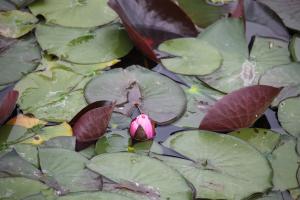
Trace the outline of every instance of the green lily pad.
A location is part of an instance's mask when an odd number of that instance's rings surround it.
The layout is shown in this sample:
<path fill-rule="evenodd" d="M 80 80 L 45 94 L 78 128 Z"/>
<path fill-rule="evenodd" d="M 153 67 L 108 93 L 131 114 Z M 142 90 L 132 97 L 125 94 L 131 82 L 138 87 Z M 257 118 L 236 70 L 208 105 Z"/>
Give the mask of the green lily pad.
<path fill-rule="evenodd" d="M 276 87 L 284 87 L 282 91 L 280 93 L 275 99 L 272 104 L 272 106 L 276 107 L 283 100 L 289 97 L 294 97 L 299 95 L 300 93 L 300 64 L 298 63 L 291 63 L 287 64 L 274 67 L 266 71 L 261 77 L 259 81 L 259 84 L 264 85 L 268 85 Z"/>
<path fill-rule="evenodd" d="M 282 139 L 282 140 L 279 146 L 273 151 L 272 156 L 268 157 L 270 162 L 273 169 L 273 180 L 274 190 L 278 190 L 283 191 L 287 189 L 295 188 L 299 186 L 297 181 L 297 177 L 296 177 L 299 166 L 298 162 L 300 160 L 296 152 L 296 141 L 293 139 Z"/>
<path fill-rule="evenodd" d="M 281 18 L 283 22 L 287 27 L 295 30 L 300 31 L 300 25 L 298 20 L 300 17 L 300 2 L 296 0 L 259 0 L 259 2 L 266 5 L 276 12 L 277 15 Z"/>
<path fill-rule="evenodd" d="M 85 89 L 85 96 L 88 103 L 104 100 L 112 101 L 116 101 L 117 107 L 116 111 L 124 114 L 130 116 L 133 108 L 137 105 L 142 113 L 149 115 L 151 119 L 160 124 L 165 123 L 169 123 L 176 119 L 185 111 L 186 105 L 186 99 L 183 90 L 173 81 L 160 74 L 138 66 L 131 66 L 123 70 L 119 68 L 108 71 L 93 79 L 92 81 L 88 83 Z"/>
<path fill-rule="evenodd" d="M 33 15 L 27 12 L 24 12 L 16 10 L 11 10 L 13 11 L 0 12 L 0 35 L 7 37 L 14 38 L 18 38 L 24 35 L 32 30 L 35 26 L 35 25 L 38 21 L 38 19 Z"/>
<path fill-rule="evenodd" d="M 144 156 L 132 153 L 108 153 L 99 155 L 93 158 L 87 167 L 94 171 L 103 175 L 121 186 L 124 185 L 123 190 L 129 192 L 138 194 L 142 197 L 148 196 L 149 199 L 158 199 L 165 200 L 169 199 L 176 200 L 192 200 L 192 192 L 184 178 L 176 171 L 165 165 L 161 161 Z"/>
<path fill-rule="evenodd" d="M 117 194 L 108 192 L 96 192 L 92 193 L 85 193 L 73 194 L 65 196 L 58 198 L 58 200 L 81 200 L 85 199 L 90 200 L 109 200 L 107 199 L 116 200 L 133 200 L 130 198 L 126 197 L 122 195 Z"/>
<path fill-rule="evenodd" d="M 23 127 L 20 126 L 4 125 L 0 127 L 0 133 L 1 131 L 0 138 L 0 144 L 3 145 L 6 143 L 10 143 L 15 141 L 21 138 L 27 133 L 27 129 Z"/>
<path fill-rule="evenodd" d="M 50 54 L 53 54 L 64 60 L 76 63 L 83 64 L 92 64 L 106 62 L 125 56 L 132 48 L 132 44 L 127 35 L 124 29 L 119 26 L 115 24 L 105 26 L 100 28 L 94 29 L 71 28 L 49 25 L 41 24 L 36 27 L 36 33 L 37 39 L 43 50 Z"/>
<path fill-rule="evenodd" d="M 203 76 L 199 76 L 200 79 L 208 84 L 212 87 L 221 91 L 228 93 L 243 87 L 257 84 L 260 76 L 262 74 L 268 69 L 274 66 L 289 63 L 290 61 L 290 56 L 288 52 L 288 44 L 279 40 L 274 39 L 262 38 L 256 37 L 249 57 L 248 50 L 244 32 L 244 25 L 242 20 L 225 18 L 218 21 L 203 31 L 198 37 L 212 45 L 219 50 L 223 58 L 222 66 L 216 71 L 209 75 Z"/>
<path fill-rule="evenodd" d="M 90 145 L 90 146 L 78 152 L 80 153 L 80 154 L 88 159 L 90 159 L 96 155 L 95 149 L 95 145 Z"/>
<path fill-rule="evenodd" d="M 48 77 L 39 72 L 32 73 L 28 75 L 17 84 L 14 88 L 20 93 L 20 97 L 18 103 L 21 109 L 26 113 L 30 113 L 34 114 L 36 118 L 42 119 L 48 121 L 62 122 L 71 120 L 79 111 L 87 105 L 83 95 L 83 90 L 85 83 L 93 77 L 85 77 L 68 70 L 64 70 L 63 68 L 57 68 L 52 71 L 53 75 L 51 78 Z"/>
<path fill-rule="evenodd" d="M 64 191 L 68 192 L 91 191 L 95 191 L 100 190 L 102 183 L 101 177 L 95 173 L 85 168 L 85 166 L 88 161 L 89 160 L 82 156 L 78 153 L 66 149 L 52 148 L 40 148 L 39 151 L 40 165 L 43 173 L 48 176 L 54 178 L 63 189 Z"/>
<path fill-rule="evenodd" d="M 67 149 L 73 151 L 75 151 L 76 139 L 76 137 L 66 136 L 57 136 L 59 137 L 54 137 L 48 140 L 43 143 L 42 147 L 51 148 L 60 148 Z"/>
<path fill-rule="evenodd" d="M 180 119 L 173 123 L 173 125 L 180 127 L 198 128 L 201 122 L 209 108 L 215 104 L 223 95 L 223 94 L 217 91 L 207 87 L 207 86 L 195 77 L 189 76 L 180 76 L 187 84 L 191 85 L 190 87 L 182 86 L 183 89 L 185 93 L 187 100 L 187 108 L 185 112 Z"/>
<path fill-rule="evenodd" d="M 271 192 L 261 197 L 257 198 L 254 199 L 256 200 L 284 200 L 283 196 L 281 192 Z"/>
<path fill-rule="evenodd" d="M 166 140 L 163 144 L 167 147 L 172 149 L 191 160 L 176 159 L 171 157 L 166 157 L 165 163 L 173 167 L 183 174 L 185 178 L 191 182 L 196 189 L 196 194 L 197 198 L 219 199 L 242 199 L 254 193 L 263 192 L 271 187 L 271 178 L 272 172 L 266 159 L 255 148 L 243 141 L 235 137 L 228 135 L 223 135 L 212 132 L 202 131 L 184 131 L 173 135 Z"/>
<path fill-rule="evenodd" d="M 290 98 L 283 101 L 279 104 L 278 113 L 278 118 L 280 122 L 282 127 L 290 134 L 296 137 L 300 137 L 300 97 L 292 97 L 294 98 Z"/>
<path fill-rule="evenodd" d="M 299 35 L 294 35 L 292 39 L 289 48 L 290 46 L 290 51 L 293 59 L 295 62 L 299 62 L 300 60 L 300 39 Z"/>
<path fill-rule="evenodd" d="M 169 70 L 176 73 L 188 75 L 205 75 L 210 74 L 215 71 L 219 68 L 222 62 L 222 57 L 216 48 L 215 48 L 208 43 L 204 41 L 200 40 L 196 38 L 180 38 L 178 39 L 174 39 L 163 42 L 159 47 L 159 50 L 175 56 L 177 56 L 173 58 L 169 58 L 161 59 L 162 64 Z"/>
<path fill-rule="evenodd" d="M 208 26 L 213 23 L 227 14 L 226 8 L 222 6 L 216 6 L 209 3 L 205 0 L 177 0 L 177 1 L 179 5 L 187 14 L 190 17 L 194 23 L 198 25 L 199 27 L 204 28 Z"/>
<path fill-rule="evenodd" d="M 275 66 L 291 63 L 290 54 L 288 48 L 288 43 L 284 41 L 273 39 L 267 38 L 255 37 L 254 43 L 250 54 L 250 59 L 255 65 L 255 79 L 254 83 L 257 83 L 258 81 L 259 76 L 265 72 L 267 70 Z"/>
<path fill-rule="evenodd" d="M 290 189 L 289 192 L 293 200 L 294 199 L 296 200 L 300 198 L 300 188 L 295 188 L 297 189 Z M 299 176 L 298 173 L 299 173 L 298 171 L 297 176 Z"/>
<path fill-rule="evenodd" d="M 280 138 L 280 134 L 274 132 L 270 130 L 266 129 L 249 128 L 245 128 L 234 132 L 229 133 L 229 135 L 231 135 L 241 139 L 245 141 L 253 146 L 263 154 L 266 155 L 271 154 L 275 147 L 279 142 Z"/>
<path fill-rule="evenodd" d="M 112 21 L 116 18 L 116 14 L 109 8 L 107 4 L 107 0 L 75 0 L 77 1 L 71 0 L 63 0 L 65 1 L 57 0 L 44 0 L 42 1 L 37 1 L 29 6 L 31 12 L 35 15 L 39 15 L 39 14 L 43 15 L 48 23 L 56 24 L 64 26 L 73 27 L 93 27 L 102 25 L 108 23 Z"/>
<path fill-rule="evenodd" d="M 25 160 L 37 167 L 39 166 L 38 161 L 38 152 L 37 147 L 30 144 L 23 144 L 19 143 L 12 146 L 20 156 L 21 157 Z"/>
<path fill-rule="evenodd" d="M 21 177 L 9 177 L 7 178 L 0 178 L 0 199 L 19 200 L 27 197 L 33 195 L 45 192 L 50 189 L 45 185 L 38 181 L 25 178 Z"/>
<path fill-rule="evenodd" d="M 25 73 L 26 74 L 34 70 L 37 66 L 41 56 L 40 54 L 40 50 L 34 38 L 30 36 L 25 37 L 19 40 L 4 41 L 7 39 L 0 38 L 0 44 L 3 49 L 0 54 L 0 64 L 1 62 L 0 71 L 0 85 L 5 85 L 16 81 L 23 77 Z M 2 40 L 7 45 L 2 46 Z"/>
<path fill-rule="evenodd" d="M 130 123 L 132 120 L 131 118 L 126 116 L 119 113 L 117 113 L 113 112 L 109 123 L 109 127 L 112 129 L 125 129 L 129 128 L 130 124 Z"/>
<path fill-rule="evenodd" d="M 15 176 L 19 177 L 19 176 L 32 179 L 39 180 L 41 173 L 39 169 L 19 156 L 19 154 L 14 150 L 11 151 L 5 154 L 0 157 L 0 172 L 3 173 L 9 174 L 11 176 Z"/>
<path fill-rule="evenodd" d="M 125 131 L 115 131 L 108 133 L 107 133 L 100 138 L 98 140 L 96 144 L 95 151 L 98 154 L 108 153 L 121 152 L 123 151 L 127 152 L 128 150 L 128 146 L 130 145 L 131 141 L 130 135 L 129 134 L 127 130 Z"/>

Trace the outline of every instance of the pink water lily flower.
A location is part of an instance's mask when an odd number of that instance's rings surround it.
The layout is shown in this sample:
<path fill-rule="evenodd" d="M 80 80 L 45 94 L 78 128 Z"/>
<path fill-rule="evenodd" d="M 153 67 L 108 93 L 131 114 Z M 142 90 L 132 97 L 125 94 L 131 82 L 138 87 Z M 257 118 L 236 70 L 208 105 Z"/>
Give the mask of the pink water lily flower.
<path fill-rule="evenodd" d="M 141 114 L 131 121 L 130 128 L 129 132 L 130 132 L 131 137 L 136 140 L 141 140 L 141 141 L 145 140 L 149 140 L 154 138 L 155 136 L 155 131 L 154 122 L 145 114 Z"/>

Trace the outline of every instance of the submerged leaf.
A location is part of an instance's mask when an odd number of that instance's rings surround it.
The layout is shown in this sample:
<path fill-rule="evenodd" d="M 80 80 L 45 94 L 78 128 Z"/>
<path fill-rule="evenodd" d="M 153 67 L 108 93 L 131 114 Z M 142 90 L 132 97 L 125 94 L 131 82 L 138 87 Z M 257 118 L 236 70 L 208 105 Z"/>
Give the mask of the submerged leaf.
<path fill-rule="evenodd" d="M 277 15 L 281 18 L 283 22 L 287 27 L 295 30 L 300 31 L 300 25 L 298 20 L 300 17 L 300 1 L 296 0 L 259 0 L 259 2 L 266 5 L 276 12 Z"/>
<path fill-rule="evenodd" d="M 263 192 L 271 187 L 271 183 L 272 171 L 266 158 L 250 145 L 239 139 L 232 136 L 218 134 L 213 132 L 201 131 L 183 131 L 173 135 L 166 140 L 163 145 L 174 150 L 190 160 L 164 156 L 158 156 L 157 158 L 182 173 L 185 178 L 193 184 L 196 190 L 196 197 L 207 199 L 243 199 L 254 193 Z"/>
<path fill-rule="evenodd" d="M 10 91 L 9 91 L 1 98 L 0 99 L 0 125 L 1 125 L 9 118 L 16 106 L 16 103 L 19 95 L 18 91 L 12 90 Z"/>
<path fill-rule="evenodd" d="M 70 123 L 72 127 L 74 132 L 74 136 L 76 136 L 76 140 L 80 142 L 87 142 L 94 141 L 101 137 L 105 133 L 109 123 L 113 110 L 115 106 L 115 103 L 111 102 L 102 101 L 98 101 L 91 104 L 84 108 L 72 119 Z"/>
<path fill-rule="evenodd" d="M 14 38 L 18 38 L 24 35 L 32 30 L 35 26 L 35 24 L 39 21 L 36 17 L 29 13 L 16 10 L 11 10 L 13 11 L 0 12 L 0 35 L 7 37 Z"/>
<path fill-rule="evenodd" d="M 256 1 L 250 0 L 244 0 L 245 15 L 246 23 L 246 31 L 247 39 L 248 43 L 250 41 L 252 36 L 260 36 L 277 39 L 280 39 L 285 41 L 289 41 L 290 37 L 287 29 L 284 25 L 280 19 L 272 10 L 267 7 Z"/>
<path fill-rule="evenodd" d="M 166 40 L 182 37 L 193 37 L 197 36 L 197 31 L 194 25 L 187 15 L 173 2 L 170 0 L 165 0 L 163 5 L 160 0 L 153 0 L 149 1 L 145 0 L 135 0 L 131 1 L 123 0 L 109 0 L 109 6 L 117 12 L 123 23 L 130 37 L 138 48 L 146 55 L 151 59 L 155 61 L 159 59 L 155 53 L 154 50 L 160 43 Z"/>
<path fill-rule="evenodd" d="M 244 88 L 233 92 L 225 96 L 220 100 L 212 107 L 209 110 L 202 121 L 199 128 L 204 130 L 219 131 L 224 132 L 248 127 L 252 125 L 265 111 L 271 103 L 281 90 L 280 88 L 276 88 L 269 86 L 258 85 Z"/>
<path fill-rule="evenodd" d="M 117 17 L 113 11 L 107 5 L 107 0 L 75 0 L 77 1 L 69 0 L 44 0 L 42 1 L 37 1 L 29 6 L 30 10 L 35 15 L 43 15 L 48 23 L 57 24 L 62 26 L 73 27 L 82 27 L 80 28 L 89 27 L 94 27 L 106 24 L 112 21 Z"/>

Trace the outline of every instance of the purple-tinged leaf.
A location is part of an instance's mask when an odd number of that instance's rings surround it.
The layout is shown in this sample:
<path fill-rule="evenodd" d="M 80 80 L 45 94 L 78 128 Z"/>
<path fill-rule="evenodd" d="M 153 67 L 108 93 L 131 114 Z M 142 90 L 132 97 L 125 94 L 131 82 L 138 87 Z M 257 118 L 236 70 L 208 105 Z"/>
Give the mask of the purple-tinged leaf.
<path fill-rule="evenodd" d="M 7 92 L 7 94 L 1 99 L 0 100 L 0 125 L 2 125 L 8 118 L 11 114 L 15 108 L 17 99 L 18 99 L 19 94 L 18 91 L 10 90 L 12 91 Z"/>
<path fill-rule="evenodd" d="M 239 0 L 237 5 L 235 9 L 231 12 L 231 17 L 236 18 L 244 18 L 244 12 L 245 14 L 244 9 L 244 0 Z"/>
<path fill-rule="evenodd" d="M 250 0 L 244 0 L 244 5 L 246 24 L 246 31 L 247 41 L 249 42 L 252 36 L 260 36 L 273 38 L 280 39 L 288 42 L 290 37 L 287 29 L 284 25 L 281 20 L 271 9 L 264 5 L 256 1 Z"/>
<path fill-rule="evenodd" d="M 105 133 L 109 123 L 115 104 L 111 102 L 107 101 L 98 101 L 89 105 L 83 109 L 72 119 L 70 123 L 73 129 L 73 133 L 76 138 L 77 142 L 91 142 L 96 140 L 100 137 Z"/>
<path fill-rule="evenodd" d="M 282 88 L 277 88 L 269 86 L 261 85 L 257 85 L 243 88 L 235 91 L 225 96 L 220 100 L 212 107 L 209 110 L 202 121 L 199 128 L 203 130 L 226 132 L 239 129 L 248 127 L 252 125 L 264 112 L 269 106 L 272 102 L 274 98 L 278 95 Z"/>
<path fill-rule="evenodd" d="M 171 0 L 163 0 L 163 4 L 161 0 L 109 0 L 108 5 L 119 15 L 127 31 L 129 36 L 140 50 L 151 59 L 155 61 L 159 60 L 155 51 L 154 50 L 160 43 L 166 40 L 183 37 L 197 37 L 198 32 L 190 18 Z"/>

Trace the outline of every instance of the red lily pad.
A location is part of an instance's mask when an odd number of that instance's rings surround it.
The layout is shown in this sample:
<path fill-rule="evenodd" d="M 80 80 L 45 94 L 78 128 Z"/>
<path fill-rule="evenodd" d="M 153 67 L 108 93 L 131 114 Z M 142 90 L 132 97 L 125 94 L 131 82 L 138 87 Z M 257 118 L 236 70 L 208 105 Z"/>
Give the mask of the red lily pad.
<path fill-rule="evenodd" d="M 7 92 L 1 100 L 0 98 L 0 125 L 4 123 L 6 121 L 13 111 L 16 105 L 16 101 L 17 101 L 19 95 L 18 91 L 12 90 L 8 92 Z"/>
<path fill-rule="evenodd" d="M 98 101 L 89 105 L 83 109 L 72 119 L 70 123 L 73 129 L 73 133 L 76 137 L 77 142 L 89 142 L 97 140 L 100 137 L 105 133 L 109 123 L 115 104 L 111 102 L 107 101 Z"/>
<path fill-rule="evenodd" d="M 269 106 L 272 102 L 274 98 L 278 95 L 282 88 L 277 88 L 269 86 L 263 85 L 256 85 L 254 86 L 246 87 L 235 91 L 225 96 L 212 107 L 209 110 L 202 121 L 199 128 L 205 130 L 224 132 L 235 130 L 248 127 L 252 125 L 264 112 Z"/>
<path fill-rule="evenodd" d="M 108 4 L 120 17 L 130 37 L 138 48 L 147 56 L 151 59 L 155 61 L 159 60 L 158 56 L 154 50 L 161 42 L 171 39 L 183 37 L 197 37 L 198 32 L 190 18 L 171 0 L 164 0 L 164 3 L 160 0 L 130 0 L 132 1 L 124 0 L 109 0 Z"/>

